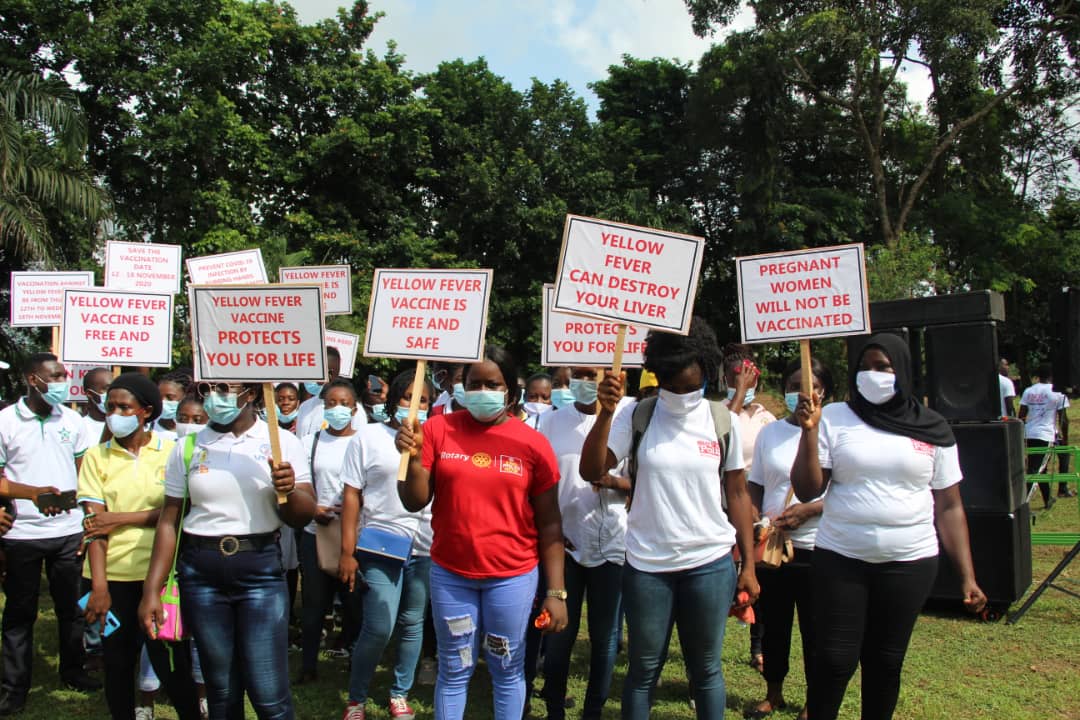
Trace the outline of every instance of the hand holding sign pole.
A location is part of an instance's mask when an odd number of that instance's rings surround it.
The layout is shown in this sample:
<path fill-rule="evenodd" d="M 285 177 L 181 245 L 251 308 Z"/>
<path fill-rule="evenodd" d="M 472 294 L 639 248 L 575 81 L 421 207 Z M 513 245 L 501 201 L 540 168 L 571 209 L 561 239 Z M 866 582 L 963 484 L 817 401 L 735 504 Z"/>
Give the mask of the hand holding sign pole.
<path fill-rule="evenodd" d="M 365 357 L 412 358 L 418 360 L 407 421 L 411 427 L 416 418 L 424 387 L 425 361 L 474 362 L 482 359 L 488 307 L 491 289 L 492 271 L 485 269 L 375 269 L 365 340 Z M 399 468 L 398 481 L 406 480 L 409 453 L 403 451 Z"/>
<path fill-rule="evenodd" d="M 266 421 L 268 425 L 271 449 L 271 455 L 275 470 L 281 461 L 280 430 L 277 415 L 276 403 L 273 383 L 265 381 L 262 385 L 264 407 L 266 411 Z M 278 505 L 283 504 L 288 500 L 285 493 L 277 492 Z"/>

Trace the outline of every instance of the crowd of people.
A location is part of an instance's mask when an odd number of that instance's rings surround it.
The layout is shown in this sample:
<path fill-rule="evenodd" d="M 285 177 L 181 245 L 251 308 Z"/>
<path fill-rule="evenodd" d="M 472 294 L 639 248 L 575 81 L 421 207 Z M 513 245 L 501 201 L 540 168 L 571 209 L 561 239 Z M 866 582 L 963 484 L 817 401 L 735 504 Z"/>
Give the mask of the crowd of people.
<path fill-rule="evenodd" d="M 413 369 L 356 383 L 339 376 L 340 356 L 327 347 L 328 383 L 279 383 L 268 415 L 261 384 L 195 382 L 183 368 L 160 376 L 97 369 L 84 376 L 85 416 L 67 406 L 69 372 L 51 353 L 34 354 L 22 369 L 27 393 L 0 414 L 0 522 L 5 560 L 0 717 L 18 713 L 28 701 L 42 566 L 57 615 L 60 678 L 70 688 L 91 693 L 101 688 L 87 655 L 99 656 L 110 717 L 148 720 L 159 687 L 182 719 L 240 720 L 246 696 L 259 718 L 296 718 L 291 686 L 318 679 L 320 651 L 339 651 L 350 663 L 343 720 L 363 720 L 371 703 L 383 705 L 392 718 L 414 718 L 410 695 L 425 666 L 434 670 L 434 717 L 467 718 L 469 679 L 484 660 L 497 720 L 521 719 L 537 696 L 551 720 L 566 717 L 571 660 L 587 612 L 588 676 L 580 716 L 599 719 L 607 702 L 620 645 L 629 659 L 620 702 L 623 718 L 648 718 L 674 629 L 678 631 L 692 705 L 698 718 L 723 718 L 728 701 L 721 658 L 729 614 L 756 615 L 747 654 L 765 682 L 747 716 L 764 718 L 783 706 L 796 616 L 807 688 L 799 718 L 834 719 L 856 668 L 861 666 L 863 720 L 891 718 L 899 695 L 903 659 L 918 615 L 937 574 L 939 541 L 958 571 L 967 608 L 978 613 L 986 603 L 971 562 L 956 443 L 947 422 L 916 399 L 908 348 L 891 334 L 871 336 L 842 388 L 818 360 L 811 362 L 812 391 L 804 392 L 798 360 L 781 373 L 776 389 L 789 412 L 779 420 L 754 398 L 762 377 L 750 347 L 719 344 L 709 325 L 695 317 L 687 336 L 650 332 L 639 383 L 599 367 L 570 367 L 522 378 L 510 353 L 492 345 L 472 364 L 433 363 L 431 375 L 415 385 Z M 1058 419 L 1062 400 L 1037 384 L 1021 397 L 1020 418 Z M 388 648 L 394 657 L 388 697 L 373 697 L 373 677 Z M 769 534 L 791 544 L 781 563 L 761 562 Z M 324 634 L 324 616 L 336 607 L 344 622 L 336 643 Z M 275 462 L 267 417 L 276 422 L 281 454 Z M 298 637 L 289 637 L 296 597 L 300 600 Z M 180 617 L 169 593 L 179 587 Z M 532 688 L 541 668 L 545 686 Z"/>

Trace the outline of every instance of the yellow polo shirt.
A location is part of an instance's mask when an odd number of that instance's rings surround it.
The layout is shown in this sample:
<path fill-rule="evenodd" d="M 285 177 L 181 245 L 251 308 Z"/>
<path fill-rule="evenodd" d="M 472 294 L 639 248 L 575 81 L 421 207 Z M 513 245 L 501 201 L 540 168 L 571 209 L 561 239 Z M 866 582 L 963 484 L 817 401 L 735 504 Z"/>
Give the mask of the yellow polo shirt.
<path fill-rule="evenodd" d="M 90 448 L 84 455 L 78 481 L 78 501 L 104 504 L 110 512 L 136 512 L 161 508 L 165 498 L 165 465 L 176 442 L 164 439 L 153 432 L 149 443 L 142 448 L 136 457 L 114 440 Z M 155 535 L 155 527 L 124 526 L 109 535 L 107 555 L 107 579 L 113 581 L 144 581 L 148 569 Z M 84 577 L 91 577 L 88 557 L 84 567 Z"/>

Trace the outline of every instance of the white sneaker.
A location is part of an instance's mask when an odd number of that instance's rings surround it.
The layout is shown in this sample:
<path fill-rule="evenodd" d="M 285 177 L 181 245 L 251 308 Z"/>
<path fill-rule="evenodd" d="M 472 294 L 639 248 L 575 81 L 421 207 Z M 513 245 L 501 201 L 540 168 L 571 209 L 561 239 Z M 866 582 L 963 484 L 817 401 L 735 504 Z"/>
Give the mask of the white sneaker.
<path fill-rule="evenodd" d="M 154 720 L 154 710 L 153 706 L 141 706 L 135 708 L 134 716 L 135 720 Z"/>
<path fill-rule="evenodd" d="M 203 720 L 208 720 L 209 716 L 208 707 L 208 700 L 205 696 L 199 699 L 199 709 L 200 715 Z"/>

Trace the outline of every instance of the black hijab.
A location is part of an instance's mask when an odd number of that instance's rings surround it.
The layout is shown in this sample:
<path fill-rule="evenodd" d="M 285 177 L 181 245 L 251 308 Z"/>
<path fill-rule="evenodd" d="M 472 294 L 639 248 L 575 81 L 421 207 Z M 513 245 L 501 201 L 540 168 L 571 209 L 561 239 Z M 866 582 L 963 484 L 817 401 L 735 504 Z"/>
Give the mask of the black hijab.
<path fill-rule="evenodd" d="M 849 374 L 849 407 L 868 425 L 884 431 L 905 436 L 937 446 L 945 447 L 955 445 L 956 441 L 953 432 L 943 416 L 921 404 L 913 395 L 913 377 L 910 354 L 907 344 L 899 337 L 890 333 L 880 333 L 872 336 L 862 350 L 859 359 Z M 858 392 L 856 380 L 865 352 L 876 347 L 888 356 L 896 376 L 896 396 L 882 405 L 871 404 Z"/>

